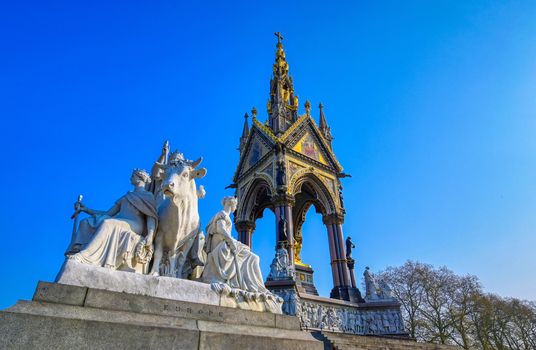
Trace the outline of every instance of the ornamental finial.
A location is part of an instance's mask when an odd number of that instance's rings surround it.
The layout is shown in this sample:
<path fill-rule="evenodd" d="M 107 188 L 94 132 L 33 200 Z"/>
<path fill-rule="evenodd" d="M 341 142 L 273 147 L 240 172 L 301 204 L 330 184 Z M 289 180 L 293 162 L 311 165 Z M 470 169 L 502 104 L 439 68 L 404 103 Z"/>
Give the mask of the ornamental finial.
<path fill-rule="evenodd" d="M 257 110 L 255 106 L 254 106 L 251 111 L 252 117 L 252 118 L 256 118 L 257 114 Z"/>
<path fill-rule="evenodd" d="M 278 45 L 280 45 L 282 40 L 284 39 L 280 32 L 275 32 L 274 35 L 276 35 L 278 39 Z"/>
<path fill-rule="evenodd" d="M 311 105 L 309 101 L 310 100 L 306 100 L 305 104 L 304 105 L 306 111 L 306 115 L 309 116 L 310 116 L 310 113 Z"/>

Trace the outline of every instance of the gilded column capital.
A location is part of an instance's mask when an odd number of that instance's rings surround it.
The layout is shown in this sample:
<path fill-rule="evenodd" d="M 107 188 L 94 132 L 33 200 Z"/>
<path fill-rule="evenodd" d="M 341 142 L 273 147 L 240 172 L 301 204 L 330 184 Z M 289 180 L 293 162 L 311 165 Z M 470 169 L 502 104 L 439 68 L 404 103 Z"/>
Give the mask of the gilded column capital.
<path fill-rule="evenodd" d="M 348 267 L 350 270 L 354 270 L 355 262 L 356 261 L 352 258 L 346 258 L 346 262 L 348 266 Z M 350 272 L 353 273 L 353 272 L 354 271 Z"/>
<path fill-rule="evenodd" d="M 272 198 L 272 202 L 274 206 L 293 206 L 295 201 L 293 196 L 285 193 L 277 193 L 279 194 L 275 194 Z"/>
<path fill-rule="evenodd" d="M 340 213 L 335 213 L 331 214 L 328 214 L 323 216 L 323 222 L 325 225 L 336 224 L 343 224 L 344 222 L 344 215 Z"/>
<path fill-rule="evenodd" d="M 255 222 L 247 220 L 241 220 L 236 222 L 235 223 L 235 227 L 237 231 L 252 231 L 254 230 L 256 226 Z"/>

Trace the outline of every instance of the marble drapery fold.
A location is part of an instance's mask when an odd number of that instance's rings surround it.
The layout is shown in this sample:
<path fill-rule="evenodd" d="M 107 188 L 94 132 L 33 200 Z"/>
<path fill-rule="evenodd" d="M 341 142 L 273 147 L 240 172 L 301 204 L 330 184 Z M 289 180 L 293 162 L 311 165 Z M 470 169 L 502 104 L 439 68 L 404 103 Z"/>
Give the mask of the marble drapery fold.
<path fill-rule="evenodd" d="M 144 223 L 149 216 L 158 222 L 158 217 L 156 209 L 156 203 L 153 194 L 146 190 L 129 192 L 124 196 L 115 202 L 119 209 L 119 213 L 112 217 L 106 217 L 97 221 L 100 222 L 86 248 L 80 252 L 71 256 L 70 258 L 83 263 L 114 269 L 120 268 L 124 265 L 130 267 L 131 261 L 134 257 L 137 245 L 143 240 L 143 237 L 146 233 L 145 225 L 140 229 L 127 214 L 136 215 L 138 219 L 143 218 Z"/>
<path fill-rule="evenodd" d="M 252 252 L 249 247 L 233 239 L 231 235 L 232 223 L 228 214 L 224 211 L 219 211 L 212 219 L 206 229 L 207 237 L 205 248 L 208 255 L 204 271 L 203 270 L 202 281 L 208 283 L 223 283 L 228 285 L 232 288 L 236 288 L 250 292 L 262 293 L 269 292 L 264 285 L 259 263 L 259 257 Z M 234 253 L 232 248 L 236 247 Z"/>

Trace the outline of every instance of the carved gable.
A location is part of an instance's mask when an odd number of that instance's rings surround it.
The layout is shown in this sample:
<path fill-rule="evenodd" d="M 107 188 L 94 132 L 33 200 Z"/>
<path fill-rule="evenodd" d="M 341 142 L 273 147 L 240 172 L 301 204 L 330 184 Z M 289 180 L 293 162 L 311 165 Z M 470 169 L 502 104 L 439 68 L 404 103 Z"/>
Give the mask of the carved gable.
<path fill-rule="evenodd" d="M 322 154 L 320 146 L 317 143 L 312 135 L 308 131 L 296 144 L 292 149 L 297 152 L 302 154 L 319 162 L 326 165 L 328 164 L 325 158 Z"/>
<path fill-rule="evenodd" d="M 241 173 L 246 171 L 257 164 L 262 157 L 270 151 L 263 143 L 258 136 L 254 136 L 251 141 L 250 146 L 246 153 Z"/>
<path fill-rule="evenodd" d="M 336 159 L 333 153 L 326 143 L 316 125 L 310 116 L 302 116 L 283 137 L 283 141 L 289 149 L 305 157 L 304 159 L 311 159 L 328 167 L 333 170 L 331 171 L 338 172 L 342 171 L 342 168 Z"/>
<path fill-rule="evenodd" d="M 270 152 L 273 147 L 273 142 L 268 135 L 267 135 L 254 124 L 253 126 L 242 154 L 235 175 L 234 181 L 235 181 L 246 172 L 253 167 L 257 166 L 266 154 Z"/>

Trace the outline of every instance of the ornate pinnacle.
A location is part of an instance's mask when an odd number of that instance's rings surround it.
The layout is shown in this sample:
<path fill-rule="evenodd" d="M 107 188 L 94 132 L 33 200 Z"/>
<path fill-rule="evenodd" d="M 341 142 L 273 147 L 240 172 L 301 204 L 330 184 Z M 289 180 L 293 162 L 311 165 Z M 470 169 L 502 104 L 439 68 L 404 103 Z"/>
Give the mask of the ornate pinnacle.
<path fill-rule="evenodd" d="M 310 100 L 306 100 L 305 104 L 304 105 L 306 111 L 306 115 L 309 116 L 310 116 L 310 113 L 311 105 L 309 101 Z"/>
<path fill-rule="evenodd" d="M 249 134 L 249 130 L 248 117 L 249 117 L 248 113 L 245 113 L 244 118 L 244 122 L 242 135 L 240 138 L 240 144 L 238 149 L 241 153 L 242 152 L 245 146 Z"/>
<path fill-rule="evenodd" d="M 274 35 L 276 35 L 278 38 L 278 44 L 280 44 L 283 39 L 284 39 L 280 32 L 275 32 Z"/>
<path fill-rule="evenodd" d="M 319 103 L 320 114 L 319 127 L 320 130 L 323 134 L 325 138 L 328 142 L 330 147 L 331 147 L 331 140 L 332 142 L 333 138 L 331 135 L 330 129 L 327 123 L 323 110 L 323 104 Z"/>
<path fill-rule="evenodd" d="M 277 40 L 275 60 L 273 66 L 273 74 L 270 83 L 270 99 L 267 108 L 269 116 L 268 124 L 276 136 L 278 136 L 284 133 L 297 118 L 297 97 L 294 92 L 293 82 L 289 74 L 289 66 L 286 60 L 282 42 L 283 38 L 280 32 L 275 33 Z"/>
<path fill-rule="evenodd" d="M 323 110 L 323 105 L 320 101 L 318 108 L 319 107 L 320 112 L 320 116 L 319 127 L 322 129 L 327 127 L 327 122 L 326 122 Z"/>
<path fill-rule="evenodd" d="M 254 119 L 255 119 L 257 115 L 257 111 L 256 107 L 253 107 L 251 111 L 252 117 Z"/>

